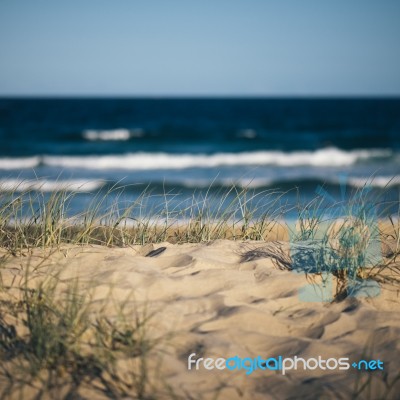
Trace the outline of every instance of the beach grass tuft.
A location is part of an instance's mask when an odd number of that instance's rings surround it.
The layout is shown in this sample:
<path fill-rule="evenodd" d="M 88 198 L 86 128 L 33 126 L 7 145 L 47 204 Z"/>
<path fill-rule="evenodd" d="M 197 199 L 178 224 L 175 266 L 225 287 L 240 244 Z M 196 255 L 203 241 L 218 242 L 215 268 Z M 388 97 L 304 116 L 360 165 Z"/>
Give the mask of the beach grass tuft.
<path fill-rule="evenodd" d="M 149 335 L 149 326 L 156 312 L 151 312 L 144 306 L 135 305 L 130 298 L 125 301 L 113 301 L 111 291 L 99 309 L 94 309 L 90 291 L 82 287 L 77 279 L 65 282 L 57 275 L 47 275 L 43 278 L 35 265 L 29 265 L 24 272 L 23 282 L 14 280 L 10 286 L 1 286 L 0 317 L 0 357 L 2 361 L 0 369 L 0 398 L 26 398 L 28 392 L 30 398 L 79 398 L 80 389 L 89 389 L 100 395 L 109 398 L 124 398 L 151 399 L 156 390 L 150 387 L 148 359 L 163 339 Z M 121 362 L 129 364 L 128 372 L 119 368 Z"/>

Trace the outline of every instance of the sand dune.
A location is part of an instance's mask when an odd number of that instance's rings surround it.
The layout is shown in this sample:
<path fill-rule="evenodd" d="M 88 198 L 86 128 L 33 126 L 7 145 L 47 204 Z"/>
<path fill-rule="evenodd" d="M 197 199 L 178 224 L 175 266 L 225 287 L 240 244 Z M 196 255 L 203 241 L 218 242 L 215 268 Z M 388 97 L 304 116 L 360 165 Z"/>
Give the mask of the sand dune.
<path fill-rule="evenodd" d="M 128 248 L 107 248 L 99 246 L 67 246 L 54 251 L 35 250 L 31 256 L 8 258 L 2 273 L 4 286 L 15 282 L 23 276 L 22 270 L 29 264 L 34 278 L 28 283 L 33 286 L 50 274 L 57 274 L 63 284 L 78 277 L 82 290 L 90 294 L 94 312 L 111 296 L 118 302 L 126 300 L 134 319 L 134 310 L 146 306 L 147 310 L 157 312 L 148 327 L 148 335 L 165 338 L 149 362 L 153 382 L 160 394 L 155 398 L 174 398 L 165 393 L 165 386 L 169 387 L 178 398 L 197 399 L 353 399 L 396 399 L 400 390 L 400 379 L 394 386 L 390 386 L 400 375 L 400 287 L 387 283 L 380 285 L 381 294 L 374 298 L 348 298 L 340 302 L 304 302 L 299 299 L 298 290 L 309 283 L 304 275 L 278 268 L 277 261 L 270 257 L 245 261 L 244 253 L 264 246 L 259 242 L 240 242 L 218 240 L 208 244 L 194 244 L 174 245 L 166 243 Z M 348 357 L 351 361 L 363 358 L 383 360 L 385 371 L 329 370 L 288 370 L 284 376 L 281 371 L 255 370 L 248 376 L 244 370 L 188 370 L 188 356 L 194 352 L 199 357 L 270 357 L 335 358 Z M 93 399 L 102 397 L 86 388 L 82 388 L 82 396 Z M 166 250 L 153 257 L 145 257 L 149 252 L 164 246 Z M 367 388 L 356 397 L 357 389 L 368 380 Z M 109 305 L 110 318 L 116 317 L 115 306 Z"/>

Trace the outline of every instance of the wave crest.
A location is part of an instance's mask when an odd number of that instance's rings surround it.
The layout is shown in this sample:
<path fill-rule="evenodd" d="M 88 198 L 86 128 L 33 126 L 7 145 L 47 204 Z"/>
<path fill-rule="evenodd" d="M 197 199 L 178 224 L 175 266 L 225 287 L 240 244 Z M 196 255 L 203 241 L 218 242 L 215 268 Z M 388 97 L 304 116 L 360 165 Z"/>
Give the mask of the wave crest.
<path fill-rule="evenodd" d="M 0 179 L 0 191 L 13 192 L 23 192 L 33 190 L 43 192 L 54 192 L 58 191 L 79 192 L 86 192 L 95 190 L 100 188 L 106 183 L 101 180 L 94 180 L 90 181 L 84 180 L 53 180 L 37 179 L 33 180 L 13 179 Z"/>
<path fill-rule="evenodd" d="M 0 169 L 4 170 L 34 168 L 40 164 L 53 167 L 86 169 L 95 170 L 117 169 L 126 170 L 145 170 L 199 168 L 211 168 L 227 166 L 273 165 L 287 167 L 306 165 L 317 167 L 333 167 L 348 166 L 362 160 L 390 157 L 393 153 L 389 150 L 360 150 L 346 151 L 335 148 L 325 148 L 313 152 L 309 151 L 299 151 L 287 153 L 280 151 L 263 151 L 232 153 L 198 154 L 146 153 L 142 152 L 117 155 L 89 156 L 50 156 L 19 158 L 6 158 L 0 159 Z"/>
<path fill-rule="evenodd" d="M 32 156 L 34 157 L 16 158 L 12 158 L 8 157 L 4 158 L 0 158 L 0 169 L 5 170 L 24 169 L 37 167 L 40 163 L 40 157 L 38 156 Z"/>
<path fill-rule="evenodd" d="M 288 153 L 277 151 L 264 151 L 233 153 L 218 153 L 209 155 L 203 154 L 179 154 L 157 153 L 134 153 L 119 155 L 93 156 L 79 157 L 75 156 L 53 157 L 44 157 L 43 161 L 46 165 L 70 168 L 103 169 L 152 170 L 163 169 L 210 168 L 225 166 L 268 165 L 274 165 L 286 167 L 304 165 L 327 167 L 334 167 L 351 165 L 361 160 L 378 157 L 387 157 L 391 155 L 391 150 L 361 150 L 345 151 L 334 148 L 326 148 L 314 152 L 302 151 Z"/>
<path fill-rule="evenodd" d="M 88 130 L 84 131 L 82 135 L 84 139 L 91 141 L 126 141 L 134 137 L 140 137 L 144 134 L 143 130 L 139 129 L 130 130 L 126 129 L 117 129 L 113 130 Z"/>

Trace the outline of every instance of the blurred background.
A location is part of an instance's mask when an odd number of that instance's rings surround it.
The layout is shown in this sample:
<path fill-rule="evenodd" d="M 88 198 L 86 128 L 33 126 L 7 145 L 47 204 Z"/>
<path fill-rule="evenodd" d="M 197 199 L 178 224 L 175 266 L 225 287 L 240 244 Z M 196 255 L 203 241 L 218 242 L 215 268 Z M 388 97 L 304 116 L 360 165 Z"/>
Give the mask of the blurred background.
<path fill-rule="evenodd" d="M 367 186 L 385 203 L 398 200 L 400 180 L 400 54 L 398 50 L 400 3 L 396 1 L 277 1 L 245 0 L 211 2 L 163 1 L 71 1 L 67 3 L 44 0 L 39 3 L 17 0 L 1 0 L 0 8 L 0 191 L 4 194 L 30 190 L 48 196 L 55 190 L 64 189 L 78 193 L 70 203 L 70 213 L 75 214 L 88 207 L 96 192 L 108 193 L 106 204 L 118 201 L 129 206 L 145 190 L 150 194 L 146 206 L 156 211 L 167 199 L 172 210 L 183 210 L 195 200 L 211 199 L 216 208 L 245 189 L 258 196 L 257 207 L 262 212 L 262 196 L 272 191 L 285 204 L 306 203 L 315 198 L 317 187 L 322 185 L 334 200 L 343 198 L 343 181 L 351 192 Z M 394 211 L 384 206 L 382 212 Z"/>

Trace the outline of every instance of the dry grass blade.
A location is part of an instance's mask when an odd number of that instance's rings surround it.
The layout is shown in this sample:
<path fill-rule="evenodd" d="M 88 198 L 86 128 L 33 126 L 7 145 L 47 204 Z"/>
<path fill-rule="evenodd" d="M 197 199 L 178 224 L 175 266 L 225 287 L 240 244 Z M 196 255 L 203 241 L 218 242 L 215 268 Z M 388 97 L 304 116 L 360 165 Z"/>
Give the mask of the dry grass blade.
<path fill-rule="evenodd" d="M 258 248 L 248 250 L 241 254 L 241 263 L 248 262 L 261 259 L 266 258 L 273 260 L 278 268 L 282 270 L 292 270 L 292 261 L 288 253 L 288 248 L 287 244 L 275 241 L 266 243 L 262 246 L 256 247 Z"/>

